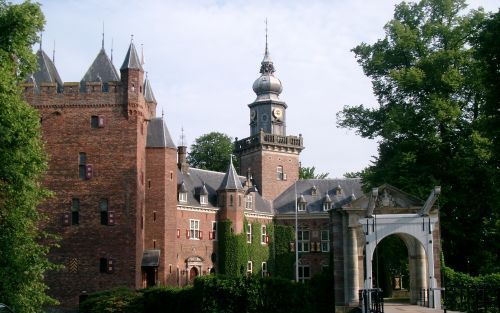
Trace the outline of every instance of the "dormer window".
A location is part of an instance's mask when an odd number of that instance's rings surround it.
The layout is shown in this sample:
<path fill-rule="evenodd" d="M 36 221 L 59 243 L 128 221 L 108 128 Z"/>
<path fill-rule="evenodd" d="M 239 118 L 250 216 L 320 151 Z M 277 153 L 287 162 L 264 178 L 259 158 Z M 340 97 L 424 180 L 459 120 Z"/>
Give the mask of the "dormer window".
<path fill-rule="evenodd" d="M 302 194 L 298 200 L 297 205 L 297 210 L 300 211 L 306 211 L 307 202 L 306 201 L 303 195 Z"/>
<path fill-rule="evenodd" d="M 343 192 L 341 187 L 342 186 L 338 185 L 335 190 L 336 197 L 337 196 L 343 195 L 342 194 Z"/>
<path fill-rule="evenodd" d="M 323 202 L 323 211 L 328 211 L 330 208 L 330 203 L 325 202 L 324 204 Z"/>
<path fill-rule="evenodd" d="M 314 185 L 311 189 L 311 194 L 312 196 L 316 196 L 317 194 L 317 187 L 315 186 Z"/>
<path fill-rule="evenodd" d="M 187 193 L 185 192 L 180 192 L 179 195 L 179 202 L 184 203 L 188 202 L 187 201 Z"/>
<path fill-rule="evenodd" d="M 247 195 L 245 198 L 245 209 L 250 210 L 252 209 L 253 198 L 252 195 Z"/>
<path fill-rule="evenodd" d="M 202 205 L 206 205 L 208 204 L 207 195 L 200 195 L 200 204 Z"/>

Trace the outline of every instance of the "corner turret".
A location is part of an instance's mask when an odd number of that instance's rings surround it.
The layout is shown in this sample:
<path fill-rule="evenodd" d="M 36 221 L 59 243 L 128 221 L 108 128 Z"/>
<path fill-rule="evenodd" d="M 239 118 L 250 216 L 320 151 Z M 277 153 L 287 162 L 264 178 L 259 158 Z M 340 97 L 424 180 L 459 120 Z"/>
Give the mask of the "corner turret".
<path fill-rule="evenodd" d="M 233 165 L 232 157 L 228 168 L 220 186 L 217 191 L 220 209 L 219 216 L 221 220 L 230 220 L 232 223 L 234 232 L 238 234 L 243 232 L 244 208 L 244 201 L 245 191 L 242 185 L 239 177 Z"/>
<path fill-rule="evenodd" d="M 124 87 L 125 94 L 129 103 L 137 105 L 139 101 L 139 99 L 143 97 L 143 93 L 144 71 L 142 67 L 142 63 L 139 58 L 139 57 L 132 39 L 130 44 L 123 63 L 120 68 L 121 78 L 122 83 Z"/>

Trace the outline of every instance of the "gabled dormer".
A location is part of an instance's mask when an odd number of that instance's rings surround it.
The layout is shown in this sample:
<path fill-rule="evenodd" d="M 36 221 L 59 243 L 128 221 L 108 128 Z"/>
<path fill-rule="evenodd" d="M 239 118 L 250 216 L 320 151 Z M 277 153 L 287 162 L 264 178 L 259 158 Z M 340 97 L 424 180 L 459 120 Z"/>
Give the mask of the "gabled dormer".
<path fill-rule="evenodd" d="M 305 212 L 307 207 L 307 202 L 304 196 L 305 195 L 301 195 L 297 200 L 297 211 L 302 212 L 300 211 Z"/>
<path fill-rule="evenodd" d="M 208 204 L 208 192 L 205 183 L 203 183 L 203 185 L 198 189 L 198 193 L 199 201 L 202 206 L 204 206 Z"/>
<path fill-rule="evenodd" d="M 332 201 L 328 193 L 326 193 L 324 198 L 323 199 L 323 211 L 327 211 L 331 208 L 332 202 Z"/>
<path fill-rule="evenodd" d="M 188 191 L 184 182 L 185 181 L 182 181 L 178 188 L 178 199 L 179 203 L 187 203 L 187 195 Z"/>

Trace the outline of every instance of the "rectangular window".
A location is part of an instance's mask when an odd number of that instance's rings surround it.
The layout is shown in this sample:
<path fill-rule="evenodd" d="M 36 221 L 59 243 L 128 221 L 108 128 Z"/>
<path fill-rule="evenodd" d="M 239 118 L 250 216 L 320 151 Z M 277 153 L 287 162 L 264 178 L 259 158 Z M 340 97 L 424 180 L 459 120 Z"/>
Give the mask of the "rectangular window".
<path fill-rule="evenodd" d="M 298 252 L 309 252 L 310 250 L 310 239 L 309 230 L 298 230 L 297 234 L 298 238 L 298 248 L 297 246 Z"/>
<path fill-rule="evenodd" d="M 206 205 L 207 203 L 207 196 L 205 195 L 201 195 L 200 198 L 200 204 L 202 205 Z"/>
<path fill-rule="evenodd" d="M 183 192 L 179 193 L 179 202 L 180 202 L 184 203 L 187 202 L 187 193 Z"/>
<path fill-rule="evenodd" d="M 212 238 L 213 240 L 217 240 L 217 223 L 216 221 L 212 221 Z"/>
<path fill-rule="evenodd" d="M 99 202 L 99 206 L 100 214 L 101 225 L 108 225 L 108 199 L 102 198 L 101 198 Z"/>
<path fill-rule="evenodd" d="M 307 265 L 299 265 L 299 269 L 298 267 L 299 273 L 299 281 L 301 282 L 305 282 L 305 281 L 310 279 L 310 267 Z"/>
<path fill-rule="evenodd" d="M 262 277 L 266 277 L 267 275 L 267 264 L 266 262 L 262 262 Z"/>
<path fill-rule="evenodd" d="M 330 248 L 329 231 L 327 230 L 321 230 L 321 252 L 329 252 Z"/>
<path fill-rule="evenodd" d="M 91 128 L 98 128 L 99 126 L 99 117 L 97 116 L 91 116 Z"/>
<path fill-rule="evenodd" d="M 306 211 L 306 207 L 307 203 L 303 202 L 299 202 L 298 205 L 298 211 Z"/>
<path fill-rule="evenodd" d="M 82 179 L 87 179 L 86 172 L 86 166 L 87 162 L 86 153 L 81 152 L 80 154 L 79 152 L 79 178 Z"/>
<path fill-rule="evenodd" d="M 261 244 L 266 244 L 267 242 L 267 230 L 266 225 L 262 225 L 261 228 Z"/>
<path fill-rule="evenodd" d="M 189 233 L 190 239 L 200 239 L 200 221 L 198 220 L 190 219 L 190 235 Z"/>
<path fill-rule="evenodd" d="M 247 195 L 245 198 L 245 209 L 250 210 L 252 209 L 253 198 L 252 195 Z"/>
<path fill-rule="evenodd" d="M 247 224 L 247 231 L 246 233 L 247 243 L 251 243 L 252 241 L 252 224 Z"/>
<path fill-rule="evenodd" d="M 277 166 L 276 173 L 277 177 L 276 175 L 277 180 L 282 180 L 284 179 L 283 172 L 283 166 Z"/>
<path fill-rule="evenodd" d="M 71 224 L 74 225 L 78 225 L 79 223 L 79 216 L 80 206 L 80 202 L 78 198 L 74 198 L 72 199 L 71 212 L 71 220 L 72 220 Z"/>
<path fill-rule="evenodd" d="M 323 211 L 328 211 L 330 208 L 330 203 L 326 202 L 324 203 L 323 204 Z"/>
<path fill-rule="evenodd" d="M 106 258 L 100 258 L 100 272 L 102 273 L 106 273 L 107 271 L 107 264 L 108 262 Z"/>
<path fill-rule="evenodd" d="M 248 261 L 247 264 L 247 274 L 250 275 L 252 274 L 253 270 L 253 263 L 252 261 Z"/>

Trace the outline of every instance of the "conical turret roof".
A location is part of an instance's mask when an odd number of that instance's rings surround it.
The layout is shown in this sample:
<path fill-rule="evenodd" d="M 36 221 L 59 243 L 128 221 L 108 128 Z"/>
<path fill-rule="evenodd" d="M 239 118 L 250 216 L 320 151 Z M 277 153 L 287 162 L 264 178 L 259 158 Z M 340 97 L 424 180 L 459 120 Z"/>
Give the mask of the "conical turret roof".
<path fill-rule="evenodd" d="M 167 127 L 162 117 L 156 117 L 158 118 L 153 118 L 149 121 L 148 126 L 147 132 L 146 147 L 151 148 L 155 148 L 159 147 L 166 148 L 176 148 L 175 144 L 174 144 Z"/>
<path fill-rule="evenodd" d="M 146 77 L 144 84 L 144 97 L 147 103 L 148 102 L 152 102 L 157 103 L 157 102 L 153 93 L 149 79 Z"/>
<path fill-rule="evenodd" d="M 39 49 L 36 54 L 38 66 L 38 70 L 27 80 L 30 82 L 32 82 L 39 87 L 41 83 L 57 83 L 59 88 L 62 88 L 63 83 L 53 62 L 42 49 Z"/>
<path fill-rule="evenodd" d="M 128 50 L 123 63 L 120 69 L 120 70 L 131 69 L 138 69 L 143 70 L 139 57 L 134 44 L 131 42 Z"/>
<path fill-rule="evenodd" d="M 233 165 L 232 158 L 231 156 L 230 164 L 221 184 L 219 188 L 219 190 L 239 190 L 243 189 L 241 182 Z"/>
<path fill-rule="evenodd" d="M 107 55 L 104 48 L 102 48 L 87 71 L 81 81 L 94 82 L 99 82 L 120 81 L 119 75 L 116 69 Z"/>

